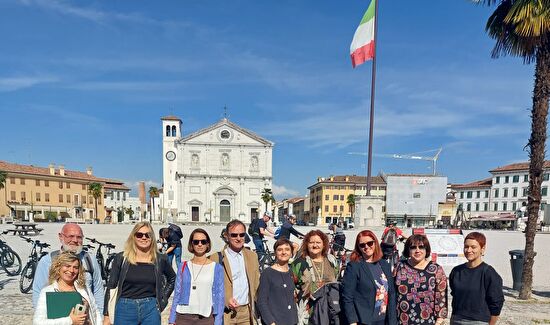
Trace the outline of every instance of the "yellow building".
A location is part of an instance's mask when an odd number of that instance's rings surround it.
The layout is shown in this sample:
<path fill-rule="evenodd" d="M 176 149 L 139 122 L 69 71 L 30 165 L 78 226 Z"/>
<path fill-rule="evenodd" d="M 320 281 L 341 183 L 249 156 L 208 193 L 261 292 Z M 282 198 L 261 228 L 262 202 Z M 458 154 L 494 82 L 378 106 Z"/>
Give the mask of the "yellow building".
<path fill-rule="evenodd" d="M 38 167 L 30 165 L 21 165 L 0 161 L 0 171 L 6 172 L 7 176 L 4 186 L 0 191 L 0 216 L 11 216 L 23 220 L 28 220 L 31 215 L 35 220 L 48 219 L 53 220 L 63 218 L 75 218 L 75 221 L 82 220 L 92 220 L 98 218 L 102 222 L 105 217 L 105 209 L 103 203 L 103 190 L 97 202 L 98 213 L 95 209 L 95 201 L 88 191 L 88 184 L 96 182 L 102 184 L 123 184 L 118 181 L 97 177 L 92 174 L 92 169 L 88 168 L 86 172 L 67 170 L 61 165 L 56 168 L 52 163 L 47 167 Z"/>
<path fill-rule="evenodd" d="M 327 178 L 318 178 L 316 183 L 308 188 L 310 192 L 310 219 L 318 225 L 325 225 L 340 219 L 351 221 L 354 208 L 347 203 L 347 199 L 350 194 L 357 196 L 366 196 L 367 176 L 345 175 L 342 176 L 331 176 Z M 386 191 L 386 184 L 381 176 L 371 177 L 371 196 L 378 196 L 385 199 Z M 381 210 L 385 213 L 385 206 Z"/>

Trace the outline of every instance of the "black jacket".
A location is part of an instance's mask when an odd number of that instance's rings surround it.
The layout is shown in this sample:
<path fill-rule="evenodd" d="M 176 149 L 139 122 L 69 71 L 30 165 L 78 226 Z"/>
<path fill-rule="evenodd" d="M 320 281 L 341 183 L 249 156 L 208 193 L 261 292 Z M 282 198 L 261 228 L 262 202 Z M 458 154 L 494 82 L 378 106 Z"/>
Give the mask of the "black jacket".
<path fill-rule="evenodd" d="M 372 274 L 364 260 L 356 262 L 351 262 L 347 264 L 342 283 L 340 304 L 349 323 L 371 324 L 374 317 L 373 313 L 375 301 L 376 286 Z M 386 311 L 386 325 L 392 325 L 397 324 L 396 301 L 395 285 L 390 266 L 385 260 L 380 260 L 379 263 L 388 281 L 388 303 Z"/>
<path fill-rule="evenodd" d="M 340 325 L 340 317 L 341 307 L 339 303 L 340 297 L 340 283 L 336 282 L 326 283 L 326 284 L 313 293 L 311 299 L 315 300 L 312 313 L 309 320 L 310 324 L 323 325 Z"/>
<path fill-rule="evenodd" d="M 174 289 L 174 286 L 176 275 L 168 261 L 166 255 L 162 254 L 157 254 L 157 258 L 155 263 L 156 285 L 156 294 L 157 304 L 161 313 L 168 304 L 168 300 Z M 108 305 L 110 294 L 110 289 L 119 288 L 117 295 L 117 300 L 119 299 L 122 291 L 122 286 L 126 277 L 127 272 L 129 268 L 129 263 L 124 260 L 123 253 L 118 253 L 113 261 L 112 266 L 107 283 L 104 304 L 104 315 L 108 316 Z"/>

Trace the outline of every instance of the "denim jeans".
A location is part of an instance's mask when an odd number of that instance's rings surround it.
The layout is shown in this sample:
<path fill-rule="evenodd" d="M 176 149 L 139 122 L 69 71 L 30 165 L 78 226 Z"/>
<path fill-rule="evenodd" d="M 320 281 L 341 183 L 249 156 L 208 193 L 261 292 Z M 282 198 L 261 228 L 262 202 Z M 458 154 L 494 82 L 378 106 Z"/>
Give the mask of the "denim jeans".
<path fill-rule="evenodd" d="M 176 270 L 179 270 L 181 265 L 181 261 L 182 247 L 176 247 L 173 251 L 168 254 L 167 255 L 169 263 L 172 267 L 172 262 L 175 255 L 176 261 L 176 266 L 177 266 Z"/>
<path fill-rule="evenodd" d="M 151 297 L 138 299 L 123 298 L 121 297 L 117 302 L 115 312 L 115 321 L 116 325 L 132 324 L 133 325 L 161 325 L 161 319 L 160 312 L 157 306 L 157 302 L 155 297 Z"/>
<path fill-rule="evenodd" d="M 265 254 L 265 252 L 262 239 L 260 238 L 255 238 L 254 237 L 253 242 L 256 248 L 256 253 L 259 259 L 261 258 L 261 256 Z"/>

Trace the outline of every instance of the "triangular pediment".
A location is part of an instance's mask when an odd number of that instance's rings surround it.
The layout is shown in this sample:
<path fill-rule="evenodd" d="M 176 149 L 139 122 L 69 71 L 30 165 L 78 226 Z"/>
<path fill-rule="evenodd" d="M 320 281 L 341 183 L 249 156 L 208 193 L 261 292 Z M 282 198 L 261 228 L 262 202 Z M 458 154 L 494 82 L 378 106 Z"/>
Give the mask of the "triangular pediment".
<path fill-rule="evenodd" d="M 183 144 L 183 143 L 220 144 L 228 143 L 228 144 L 251 145 L 273 146 L 273 142 L 270 141 L 263 138 L 251 131 L 243 128 L 224 118 L 215 124 L 203 129 L 197 131 L 178 140 L 178 143 Z"/>
<path fill-rule="evenodd" d="M 193 206 L 202 205 L 202 202 L 196 199 L 194 199 L 190 201 L 189 200 L 188 205 Z"/>

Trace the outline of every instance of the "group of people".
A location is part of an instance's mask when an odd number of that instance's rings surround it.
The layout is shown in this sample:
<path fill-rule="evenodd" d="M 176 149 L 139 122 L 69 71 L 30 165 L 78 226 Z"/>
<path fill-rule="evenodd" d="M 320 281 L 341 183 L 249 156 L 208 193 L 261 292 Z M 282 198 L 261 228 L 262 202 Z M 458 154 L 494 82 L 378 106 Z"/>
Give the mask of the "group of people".
<path fill-rule="evenodd" d="M 220 252 L 211 252 L 212 242 L 207 231 L 198 227 L 190 234 L 186 249 L 194 256 L 177 266 L 176 273 L 166 255 L 159 251 L 152 226 L 147 221 L 136 224 L 129 235 L 123 251 L 116 256 L 105 289 L 102 283 L 98 264 L 82 248 L 83 231 L 77 224 L 66 224 L 59 234 L 62 250 L 49 254 L 40 260 L 33 288 L 34 324 L 160 324 L 162 311 L 167 307 L 169 297 L 173 294 L 168 324 L 255 324 L 259 321 L 268 325 L 327 324 L 443 324 L 448 316 L 447 291 L 451 288 L 452 302 L 451 324 L 495 324 L 504 302 L 501 278 L 493 268 L 481 259 L 487 246 L 485 236 L 477 232 L 470 233 L 465 237 L 464 252 L 467 262 L 454 268 L 447 279 L 442 267 L 431 260 L 430 244 L 426 236 L 416 234 L 407 238 L 402 258 L 394 271 L 382 257 L 382 250 L 375 234 L 369 230 L 360 231 L 355 239 L 354 248 L 342 278 L 339 262 L 329 251 L 329 238 L 323 231 L 315 229 L 305 233 L 299 251 L 287 236 L 281 237 L 274 244 L 276 263 L 260 273 L 257 253 L 244 247 L 247 232 L 245 224 L 239 220 L 232 220 L 225 227 L 226 245 Z M 71 291 L 80 293 L 85 312 L 72 310 L 67 318 L 47 319 L 47 292 Z"/>

